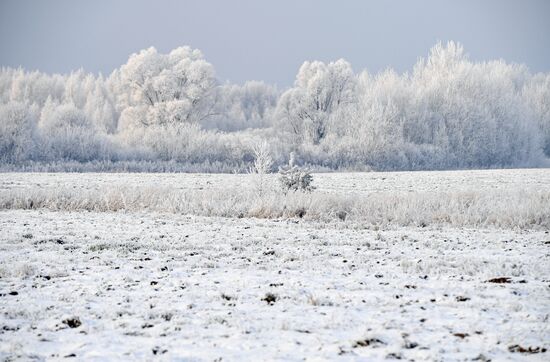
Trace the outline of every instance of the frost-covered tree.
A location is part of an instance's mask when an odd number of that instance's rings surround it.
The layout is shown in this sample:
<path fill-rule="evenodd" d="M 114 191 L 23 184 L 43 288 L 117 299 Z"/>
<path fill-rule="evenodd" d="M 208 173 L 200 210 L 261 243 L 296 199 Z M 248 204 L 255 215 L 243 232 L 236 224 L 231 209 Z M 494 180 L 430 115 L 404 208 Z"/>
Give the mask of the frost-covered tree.
<path fill-rule="evenodd" d="M 96 127 L 100 131 L 108 134 L 112 134 L 116 132 L 118 124 L 118 117 L 113 98 L 106 86 L 102 77 L 99 77 L 96 81 L 93 88 L 89 93 L 84 104 L 83 110 L 86 115 Z"/>
<path fill-rule="evenodd" d="M 42 157 L 47 160 L 72 160 L 84 162 L 94 160 L 102 159 L 107 157 L 107 147 L 104 140 L 98 135 L 96 130 L 85 114 L 74 105 L 66 104 L 59 105 L 52 101 L 48 100 L 42 110 L 39 123 L 39 129 L 42 142 Z"/>
<path fill-rule="evenodd" d="M 253 166 L 251 170 L 252 173 L 261 174 L 266 174 L 270 173 L 273 164 L 273 160 L 271 156 L 269 145 L 265 140 L 253 145 L 252 150 L 254 157 L 254 161 Z"/>
<path fill-rule="evenodd" d="M 7 80 L 3 81 L 4 85 L 2 91 L 3 93 L 1 97 L 4 103 L 13 102 L 25 103 L 30 105 L 35 104 L 41 107 L 46 101 L 48 97 L 59 99 L 63 97 L 65 90 L 65 85 L 66 77 L 59 75 L 48 75 L 37 71 L 27 72 L 22 69 L 13 70 L 13 69 L 2 70 L 2 78 L 7 77 Z"/>
<path fill-rule="evenodd" d="M 357 89 L 357 103 L 342 120 L 341 125 L 332 140 L 330 138 L 332 163 L 337 167 L 352 167 L 363 164 L 379 169 L 397 169 L 405 167 L 405 162 L 403 158 L 403 150 L 402 123 L 405 111 L 409 106 L 409 96 L 406 78 L 400 76 L 391 69 L 373 77 L 365 71 L 359 75 Z"/>
<path fill-rule="evenodd" d="M 5 105 L 0 105 L 0 162 L 14 163 L 23 161 L 29 159 L 33 155 L 35 144 L 35 137 L 36 121 L 33 113 L 34 109 L 31 109 L 23 103 L 12 103 Z"/>
<path fill-rule="evenodd" d="M 218 90 L 219 95 L 217 109 L 218 114 L 205 120 L 202 124 L 207 128 L 228 131 L 236 131 L 253 128 L 266 128 L 271 126 L 272 114 L 276 106 L 279 97 L 279 93 L 276 87 L 257 81 L 250 81 L 242 85 L 229 84 L 221 86 Z"/>
<path fill-rule="evenodd" d="M 322 139 L 326 137 L 330 125 L 331 117 L 339 108 L 355 101 L 355 93 L 356 79 L 349 63 L 341 59 L 327 64 L 318 61 L 312 62 L 305 62 L 301 67 L 297 75 L 294 87 L 282 94 L 277 109 L 277 116 L 282 126 L 292 134 L 299 141 L 304 140 L 318 145 Z"/>
<path fill-rule="evenodd" d="M 13 164 L 27 161 L 74 162 L 131 160 L 151 164 L 168 161 L 189 165 L 189 169 L 228 171 L 249 169 L 254 160 L 252 145 L 265 139 L 276 167 L 285 163 L 293 150 L 300 164 L 330 169 L 376 169 L 383 170 L 505 167 L 542 165 L 543 156 L 550 157 L 550 74 L 531 75 L 525 66 L 497 61 L 471 62 L 460 44 L 451 42 L 434 46 L 427 57 L 418 62 L 411 73 L 399 74 L 390 69 L 373 75 L 364 71 L 356 76 L 348 62 L 341 60 L 332 63 L 306 62 L 301 66 L 293 87 L 281 93 L 274 87 L 254 80 L 241 85 L 219 84 L 214 75 L 214 70 L 199 51 L 186 47 L 178 48 L 167 54 L 160 54 L 153 47 L 132 55 L 126 63 L 106 78 L 80 70 L 64 75 L 8 68 L 0 69 L 0 162 Z"/>
<path fill-rule="evenodd" d="M 198 50 L 187 47 L 180 47 L 167 54 L 159 54 L 155 48 L 150 48 L 130 56 L 128 62 L 120 68 L 119 74 L 114 75 L 120 80 L 119 88 L 128 88 L 128 94 L 121 95 L 120 100 L 125 111 L 132 107 L 145 116 L 130 121 L 136 121 L 142 126 L 182 123 L 197 123 L 214 114 L 216 94 L 215 90 L 216 82 L 213 66 L 204 60 L 202 53 Z"/>
<path fill-rule="evenodd" d="M 411 78 L 412 104 L 403 128 L 405 141 L 421 146 L 437 146 L 437 151 L 446 155 L 446 160 L 438 167 L 479 167 L 524 165 L 536 161 L 539 142 L 536 128 L 521 98 L 521 90 L 528 77 L 528 73 L 524 67 L 498 61 L 482 63 L 470 62 L 459 44 L 450 42 L 445 46 L 438 44 L 432 49 L 428 58 L 417 63 Z"/>
<path fill-rule="evenodd" d="M 92 93 L 95 90 L 98 79 L 92 74 L 86 73 L 81 69 L 70 74 L 65 81 L 65 87 L 64 98 L 62 103 L 75 105 L 74 106 L 79 109 L 83 109 Z"/>
<path fill-rule="evenodd" d="M 272 172 L 273 160 L 271 154 L 269 144 L 264 140 L 253 145 L 252 150 L 254 158 L 253 164 L 251 168 L 249 169 L 249 173 L 254 175 L 255 190 L 258 196 L 262 197 L 265 193 L 267 185 L 266 175 Z"/>
<path fill-rule="evenodd" d="M 531 116 L 537 124 L 541 133 L 543 150 L 547 158 L 550 157 L 550 74 L 538 74 L 531 79 L 525 86 L 523 90 L 523 97 Z"/>

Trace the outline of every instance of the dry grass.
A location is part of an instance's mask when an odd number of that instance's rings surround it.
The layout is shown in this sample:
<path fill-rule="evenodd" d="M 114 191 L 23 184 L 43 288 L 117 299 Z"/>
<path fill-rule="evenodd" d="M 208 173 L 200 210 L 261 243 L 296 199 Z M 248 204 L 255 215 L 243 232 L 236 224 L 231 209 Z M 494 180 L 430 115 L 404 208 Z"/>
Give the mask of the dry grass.
<path fill-rule="evenodd" d="M 70 187 L 15 190 L 0 191 L 0 209 L 45 209 L 63 211 L 92 211 L 97 212 L 120 211 L 151 211 L 189 214 L 201 216 L 272 218 L 297 218 L 316 221 L 358 224 L 367 226 L 392 224 L 406 226 L 446 225 L 479 227 L 488 226 L 515 228 L 550 227 L 550 191 L 538 190 L 533 188 L 514 191 L 496 190 L 481 190 L 434 192 L 381 192 L 359 195 L 332 194 L 319 192 L 305 193 L 297 192 L 286 194 L 273 190 L 260 194 L 242 187 L 235 187 L 224 190 L 185 190 L 168 187 L 142 187 L 117 185 L 113 187 L 105 186 L 92 190 L 76 190 Z"/>

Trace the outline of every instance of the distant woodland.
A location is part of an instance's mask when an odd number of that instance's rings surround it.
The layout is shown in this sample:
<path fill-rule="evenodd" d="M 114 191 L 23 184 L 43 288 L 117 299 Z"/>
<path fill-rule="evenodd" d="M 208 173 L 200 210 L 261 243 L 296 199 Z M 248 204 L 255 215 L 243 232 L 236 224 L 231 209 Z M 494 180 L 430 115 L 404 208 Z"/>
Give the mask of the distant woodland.
<path fill-rule="evenodd" d="M 532 74 L 526 66 L 503 61 L 471 62 L 460 43 L 435 44 L 426 58 L 421 58 L 410 72 L 399 74 L 390 69 L 374 75 L 365 70 L 357 72 L 343 59 L 332 62 L 307 61 L 299 68 L 293 87 L 280 89 L 260 81 L 250 81 L 243 84 L 224 84 L 216 78 L 215 70 L 199 50 L 181 46 L 164 55 L 150 48 L 131 55 L 127 62 L 107 77 L 78 70 L 68 74 L 49 74 L 21 69 L 2 68 L 0 74 L 0 165 L 2 169 L 25 170 L 114 170 L 224 172 L 245 172 L 254 160 L 254 146 L 264 144 L 276 167 L 287 163 L 291 154 L 298 164 L 321 170 L 415 170 L 514 167 L 535 167 L 547 165 L 550 154 L 550 74 Z"/>

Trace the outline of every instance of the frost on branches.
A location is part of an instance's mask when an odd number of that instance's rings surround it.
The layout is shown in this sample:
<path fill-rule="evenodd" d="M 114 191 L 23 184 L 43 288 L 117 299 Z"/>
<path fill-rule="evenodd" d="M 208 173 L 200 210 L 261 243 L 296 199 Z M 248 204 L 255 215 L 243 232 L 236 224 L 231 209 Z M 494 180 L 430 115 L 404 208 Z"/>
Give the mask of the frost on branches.
<path fill-rule="evenodd" d="M 460 43 L 436 44 L 426 58 L 421 58 L 410 72 L 400 74 L 390 69 L 377 74 L 353 71 L 351 64 L 342 59 L 333 62 L 307 61 L 299 68 L 294 85 L 282 90 L 259 81 L 251 81 L 241 85 L 221 83 L 216 77 L 214 68 L 199 50 L 181 46 L 164 55 L 152 47 L 131 55 L 126 63 L 106 78 L 78 70 L 66 75 L 29 72 L 22 69 L 2 68 L 0 72 L 0 170 L 85 170 L 94 171 L 138 169 L 142 171 L 173 170 L 215 172 L 247 172 L 258 158 L 249 152 L 252 144 L 264 143 L 275 168 L 285 165 L 291 152 L 313 168 L 336 170 L 428 170 L 543 166 L 549 164 L 550 150 L 550 74 L 532 74 L 525 66 L 498 61 L 471 62 Z"/>
<path fill-rule="evenodd" d="M 253 165 L 249 171 L 250 174 L 256 175 L 255 181 L 256 185 L 256 189 L 258 196 L 263 197 L 267 189 L 267 184 L 266 175 L 270 173 L 273 165 L 273 161 L 271 156 L 267 142 L 264 141 L 253 146 L 252 150 L 254 155 L 254 161 Z"/>
<path fill-rule="evenodd" d="M 291 154 L 289 164 L 285 166 L 279 168 L 279 181 L 284 193 L 291 191 L 296 191 L 311 192 L 316 188 L 312 185 L 313 177 L 309 169 L 295 165 L 295 158 L 294 154 Z"/>

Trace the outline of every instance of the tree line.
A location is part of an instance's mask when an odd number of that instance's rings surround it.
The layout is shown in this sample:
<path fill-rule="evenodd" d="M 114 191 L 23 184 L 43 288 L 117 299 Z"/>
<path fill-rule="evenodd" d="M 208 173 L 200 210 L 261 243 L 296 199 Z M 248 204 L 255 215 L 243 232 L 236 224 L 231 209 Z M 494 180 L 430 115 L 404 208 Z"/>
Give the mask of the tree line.
<path fill-rule="evenodd" d="M 532 74 L 525 65 L 509 64 L 502 60 L 483 62 L 471 62 L 459 43 L 436 44 L 426 58 L 421 58 L 410 72 L 399 74 L 389 69 L 374 75 L 367 71 L 355 72 L 347 61 L 341 59 L 333 62 L 306 61 L 299 69 L 293 86 L 285 91 L 256 80 L 239 85 L 219 82 L 211 65 L 199 50 L 181 46 L 164 55 L 150 48 L 131 55 L 127 62 L 107 77 L 91 74 L 80 70 L 64 75 L 4 67 L 0 72 L 0 164 L 15 167 L 32 164 L 107 163 L 113 167 L 124 162 L 143 163 L 146 169 L 156 170 L 155 165 L 164 162 L 190 166 L 195 171 L 245 171 L 254 160 L 254 145 L 266 144 L 275 167 L 287 163 L 291 152 L 299 164 L 325 170 L 412 170 L 542 166 L 550 155 L 550 73 Z"/>

